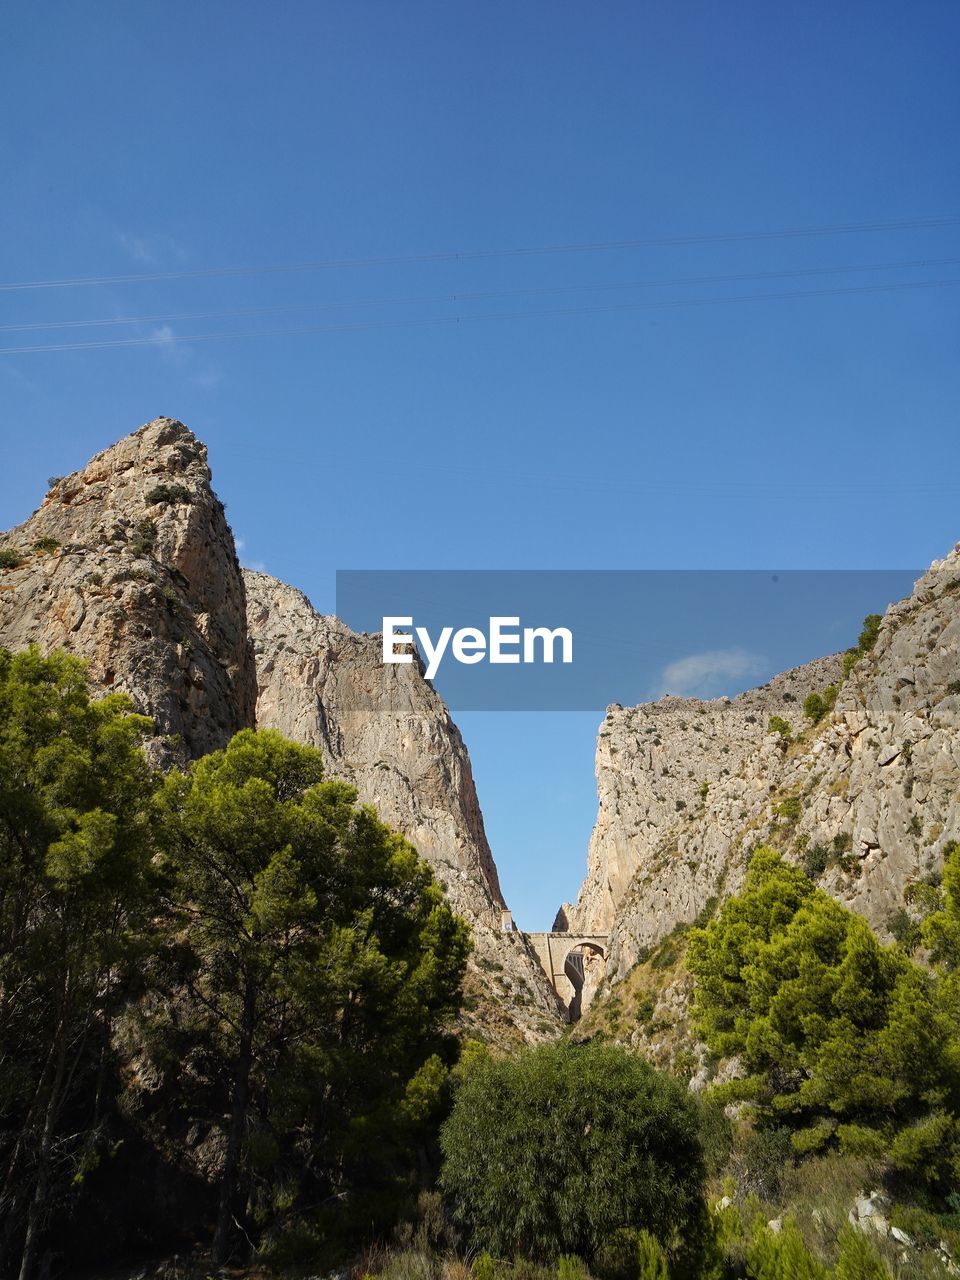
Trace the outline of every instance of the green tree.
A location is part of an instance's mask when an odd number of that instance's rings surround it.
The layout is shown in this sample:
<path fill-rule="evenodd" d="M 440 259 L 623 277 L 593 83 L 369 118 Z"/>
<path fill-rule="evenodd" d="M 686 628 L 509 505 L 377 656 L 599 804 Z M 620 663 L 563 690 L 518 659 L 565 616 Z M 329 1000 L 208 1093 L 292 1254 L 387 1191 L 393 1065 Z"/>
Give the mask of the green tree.
<path fill-rule="evenodd" d="M 341 1196 L 354 1171 L 354 1187 L 405 1133 L 413 1133 L 436 1108 L 453 1054 L 447 1029 L 459 1006 L 460 986 L 469 944 L 466 927 L 447 907 L 429 869 L 405 840 L 382 824 L 371 809 L 356 807 L 356 791 L 341 782 L 323 782 L 320 752 L 288 742 L 276 733 L 244 730 L 221 750 L 168 777 L 159 798 L 176 970 L 172 1004 L 156 1021 L 153 1038 L 166 1043 L 167 1059 L 187 1053 L 209 1060 L 208 1115 L 228 1114 L 214 1244 L 214 1259 L 222 1263 L 231 1252 L 234 1218 L 270 1233 L 310 1204 Z M 177 1011 L 186 999 L 186 1020 Z"/>
<path fill-rule="evenodd" d="M 780 1231 L 775 1232 L 762 1220 L 757 1221 L 753 1235 L 745 1251 L 745 1260 L 747 1273 L 751 1280 L 828 1280 L 828 1270 L 807 1248 L 796 1224 L 792 1219 L 787 1219 Z"/>
<path fill-rule="evenodd" d="M 857 645 L 844 653 L 843 664 L 843 677 L 848 676 L 858 660 L 875 646 L 882 621 L 882 616 L 878 614 L 870 614 L 865 617 L 858 639 Z"/>
<path fill-rule="evenodd" d="M 943 867 L 939 908 L 926 916 L 921 927 L 923 941 L 930 950 L 932 960 L 943 967 L 951 975 L 960 969 L 960 844 L 952 840 L 943 850 Z"/>
<path fill-rule="evenodd" d="M 893 1272 L 880 1256 L 872 1243 L 859 1231 L 852 1227 L 845 1227 L 839 1237 L 839 1251 L 837 1263 L 833 1272 L 833 1280 L 893 1280 Z"/>
<path fill-rule="evenodd" d="M 768 732 L 778 734 L 783 742 L 790 742 L 792 738 L 792 729 L 788 721 L 778 715 L 773 715 L 769 718 L 768 727 Z"/>
<path fill-rule="evenodd" d="M 20 1280 L 32 1275 L 41 1238 L 56 1198 L 78 1180 L 94 1156 L 104 1117 L 110 1054 L 110 1029 L 138 943 L 137 924 L 149 898 L 150 799 L 155 783 L 139 745 L 151 722 L 131 713 L 129 700 L 118 694 L 91 701 L 83 663 L 60 652 L 46 658 L 32 648 L 15 656 L 0 650 L 0 1211 L 3 1266 L 20 1250 Z"/>
<path fill-rule="evenodd" d="M 813 724 L 819 723 L 832 709 L 835 704 L 838 693 L 836 686 L 830 684 L 822 693 L 815 691 L 810 692 L 806 697 L 803 704 L 804 715 L 811 720 Z"/>
<path fill-rule="evenodd" d="M 457 1219 L 468 1226 L 477 1245 L 503 1257 L 518 1254 L 547 1261 L 569 1252 L 594 1261 L 620 1232 L 644 1230 L 668 1247 L 677 1247 L 681 1233 L 693 1236 L 702 1216 L 703 1164 L 694 1109 L 681 1086 L 639 1059 L 613 1047 L 564 1043 L 526 1051 L 510 1059 L 479 1058 L 458 1089 L 452 1113 L 441 1130 L 442 1186 Z M 646 1248 L 645 1265 L 655 1266 Z"/>
<path fill-rule="evenodd" d="M 725 1095 L 753 1100 L 764 1124 L 790 1124 L 797 1151 L 812 1151 L 836 1140 L 845 1149 L 868 1155 L 889 1150 L 895 1166 L 933 1180 L 949 1178 L 959 1141 L 954 1114 L 958 1091 L 956 1040 L 932 978 L 895 947 L 883 947 L 862 918 L 844 909 L 771 849 L 759 849 L 752 858 L 742 893 L 727 902 L 713 923 L 691 934 L 688 961 L 697 982 L 695 1013 L 701 1035 L 716 1053 L 741 1056 L 749 1077 L 724 1087 Z"/>

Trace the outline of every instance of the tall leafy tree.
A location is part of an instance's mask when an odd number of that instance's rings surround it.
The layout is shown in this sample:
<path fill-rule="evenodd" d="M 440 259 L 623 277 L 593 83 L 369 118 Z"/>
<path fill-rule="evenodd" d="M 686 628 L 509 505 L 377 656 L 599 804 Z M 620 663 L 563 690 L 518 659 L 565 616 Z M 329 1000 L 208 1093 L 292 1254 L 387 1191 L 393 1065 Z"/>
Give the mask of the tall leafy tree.
<path fill-rule="evenodd" d="M 91 700 L 83 663 L 60 652 L 46 658 L 32 648 L 15 656 L 0 650 L 0 1221 L 4 1270 L 20 1250 L 20 1280 L 32 1275 L 45 1224 L 55 1203 L 93 1157 L 103 1117 L 110 1053 L 110 1027 L 137 942 L 137 923 L 146 905 L 149 885 L 151 773 L 139 745 L 152 722 L 132 714 L 130 701 L 118 694 Z"/>
<path fill-rule="evenodd" d="M 749 1077 L 724 1087 L 727 1096 L 751 1099 L 770 1123 L 791 1123 L 798 1151 L 814 1150 L 836 1141 L 847 1150 L 890 1156 L 896 1166 L 934 1181 L 952 1177 L 958 1148 L 957 1109 L 960 1093 L 956 1040 L 933 976 L 916 965 L 897 948 L 883 946 L 863 919 L 843 908 L 773 850 L 760 848 L 752 858 L 742 893 L 728 900 L 714 922 L 691 934 L 688 961 L 697 982 L 695 1011 L 701 1036 L 717 1054 L 741 1057 Z"/>
<path fill-rule="evenodd" d="M 452 1052 L 447 1029 L 458 1007 L 468 944 L 467 930 L 446 905 L 429 869 L 408 842 L 381 823 L 371 809 L 356 806 L 356 791 L 341 782 L 323 782 L 321 754 L 268 731 L 242 731 L 227 746 L 166 779 L 159 800 L 177 978 L 176 997 L 155 1020 L 154 1032 L 181 1056 L 206 1059 L 208 1115 L 226 1115 L 213 1257 L 221 1263 L 230 1255 L 238 1230 L 275 1230 L 285 1220 L 344 1192 L 392 1141 L 413 1130 L 437 1102 Z"/>
<path fill-rule="evenodd" d="M 922 925 L 923 940 L 930 951 L 932 960 L 952 976 L 960 972 L 960 844 L 952 840 L 943 850 L 943 868 L 939 907 L 928 914 Z"/>

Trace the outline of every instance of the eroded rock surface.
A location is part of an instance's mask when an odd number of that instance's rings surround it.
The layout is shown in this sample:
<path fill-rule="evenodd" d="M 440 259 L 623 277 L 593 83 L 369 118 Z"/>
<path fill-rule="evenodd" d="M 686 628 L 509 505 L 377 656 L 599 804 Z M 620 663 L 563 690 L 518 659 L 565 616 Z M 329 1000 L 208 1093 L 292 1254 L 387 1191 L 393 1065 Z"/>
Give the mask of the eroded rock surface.
<path fill-rule="evenodd" d="M 362 800 L 375 806 L 384 821 L 402 831 L 431 865 L 453 906 L 470 920 L 475 935 L 474 976 L 479 990 L 488 992 L 479 1015 L 490 1017 L 496 1008 L 531 1038 L 555 1032 L 559 1025 L 556 999 L 537 960 L 520 933 L 502 931 L 504 903 L 493 858 L 487 842 L 467 751 L 447 708 L 416 664 L 383 665 L 379 636 L 355 633 L 336 618 L 318 614 L 303 593 L 265 574 L 245 571 L 249 622 L 258 678 L 257 723 L 322 750 L 330 773 L 354 784 Z"/>
<path fill-rule="evenodd" d="M 213 492 L 205 448 L 180 421 L 160 417 L 94 457 L 83 469 L 55 482 L 35 514 L 0 539 L 0 547 L 23 557 L 21 565 L 0 570 L 0 643 L 15 650 L 37 642 L 45 651 L 60 646 L 86 659 L 96 686 L 128 692 L 140 710 L 156 718 L 158 733 L 151 752 L 159 762 L 181 761 L 224 745 L 234 731 L 253 724 L 256 690 L 252 654 L 247 638 L 243 584 L 232 537 L 221 504 Z"/>
<path fill-rule="evenodd" d="M 148 748 L 155 763 L 165 767 L 222 747 L 237 730 L 261 724 L 322 749 L 331 773 L 356 784 L 361 799 L 376 806 L 384 820 L 404 833 L 431 864 L 453 906 L 467 917 L 474 929 L 475 951 L 467 984 L 469 1025 L 493 1040 L 537 1039 L 560 1030 L 560 1007 L 523 934 L 502 931 L 503 896 L 487 841 L 465 746 L 442 701 L 415 666 L 382 666 L 376 639 L 354 633 L 334 618 L 320 618 L 300 592 L 260 573 L 242 574 L 222 505 L 212 490 L 205 446 L 180 421 L 159 417 L 98 455 L 84 469 L 55 481 L 40 508 L 0 542 L 0 645 L 16 650 L 36 642 L 45 652 L 60 646 L 87 660 L 95 687 L 129 693 L 137 709 L 155 718 L 157 733 Z"/>
<path fill-rule="evenodd" d="M 691 923 L 740 887 L 749 853 L 762 842 L 805 864 L 828 892 L 864 916 L 883 934 L 911 884 L 938 871 L 946 844 L 960 837 L 960 548 L 925 573 L 910 597 L 887 608 L 876 642 L 842 682 L 834 708 L 815 728 L 802 716 L 805 695 L 841 681 L 841 657 L 820 659 L 731 700 L 663 699 L 654 704 L 609 710 L 600 731 L 597 753 L 599 812 L 590 847 L 587 875 L 576 905 L 562 908 L 572 928 L 611 934 L 606 981 L 621 980 L 645 953 L 680 925 Z M 772 715 L 789 722 L 796 736 L 789 744 L 768 726 Z"/>

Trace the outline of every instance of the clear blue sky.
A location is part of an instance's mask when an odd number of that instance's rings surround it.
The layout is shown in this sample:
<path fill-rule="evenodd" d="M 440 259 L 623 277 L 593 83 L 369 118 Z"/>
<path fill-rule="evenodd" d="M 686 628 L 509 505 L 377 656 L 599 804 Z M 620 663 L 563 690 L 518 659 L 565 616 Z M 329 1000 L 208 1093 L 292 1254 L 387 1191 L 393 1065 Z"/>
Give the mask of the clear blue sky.
<path fill-rule="evenodd" d="M 158 343 L 0 355 L 4 463 L 0 486 L 0 526 L 22 519 L 39 501 L 45 482 L 159 413 L 181 417 L 204 439 L 245 560 L 304 588 L 322 610 L 331 608 L 337 567 L 894 567 L 926 564 L 958 539 L 958 287 L 881 290 L 877 286 L 960 279 L 960 263 L 900 266 L 960 256 L 960 226 L 451 259 L 449 253 L 911 221 L 960 215 L 957 156 L 960 7 L 950 3 L 547 3 L 220 3 L 101 3 L 9 7 L 0 48 L 2 283 L 378 258 L 420 259 L 373 266 L 0 291 L 0 325 L 66 325 L 0 331 L 3 348 L 155 338 Z M 462 716 L 504 885 L 522 923 L 542 927 L 578 885 L 595 806 L 592 764 L 596 715 Z M 817 296 L 663 305 L 802 290 Z M 258 335 L 188 344 L 185 335 L 254 332 Z M 112 327 L 75 322 L 158 316 Z"/>

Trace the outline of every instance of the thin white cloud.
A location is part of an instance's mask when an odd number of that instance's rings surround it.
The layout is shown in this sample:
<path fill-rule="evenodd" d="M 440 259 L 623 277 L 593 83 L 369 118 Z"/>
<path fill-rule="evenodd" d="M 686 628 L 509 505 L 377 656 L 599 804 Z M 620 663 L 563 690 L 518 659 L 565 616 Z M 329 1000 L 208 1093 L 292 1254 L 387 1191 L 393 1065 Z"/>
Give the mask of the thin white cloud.
<path fill-rule="evenodd" d="M 149 329 L 147 336 L 156 347 L 162 359 L 182 369 L 188 369 L 193 354 L 188 351 L 184 345 L 178 342 L 175 330 L 168 323 Z"/>
<path fill-rule="evenodd" d="M 148 330 L 146 335 L 156 347 L 162 359 L 181 370 L 190 384 L 204 390 L 215 390 L 223 380 L 222 372 L 215 366 L 201 360 L 189 344 L 181 342 L 177 333 L 171 325 L 163 324 Z"/>
<path fill-rule="evenodd" d="M 719 696 L 733 689 L 737 691 L 744 680 L 759 678 L 766 664 L 761 656 L 740 648 L 709 651 L 692 654 L 668 664 L 661 673 L 656 694 L 657 698 L 666 694 L 707 698 Z"/>
<path fill-rule="evenodd" d="M 247 542 L 245 536 L 238 534 L 234 534 L 234 541 L 237 554 L 242 566 L 249 569 L 260 572 L 267 572 L 265 563 L 257 559 L 247 559 L 245 555 L 247 548 Z"/>
<path fill-rule="evenodd" d="M 182 246 L 166 233 L 143 235 L 119 229 L 116 234 L 121 249 L 136 265 L 152 268 L 156 268 L 172 262 L 180 263 L 186 260 L 188 255 Z"/>
<path fill-rule="evenodd" d="M 220 385 L 223 379 L 223 374 L 221 370 L 211 365 L 204 365 L 196 372 L 190 375 L 190 383 L 204 390 L 214 390 Z"/>
<path fill-rule="evenodd" d="M 129 232 L 121 231 L 118 235 L 118 240 L 123 251 L 136 263 L 146 266 L 157 266 L 157 260 L 144 238 Z"/>

